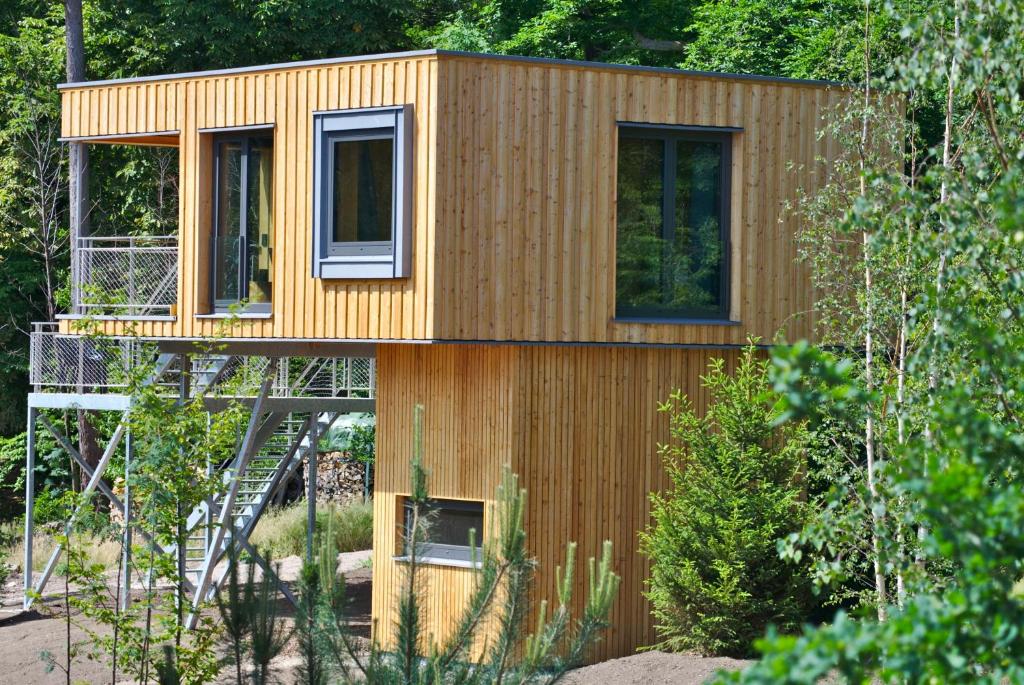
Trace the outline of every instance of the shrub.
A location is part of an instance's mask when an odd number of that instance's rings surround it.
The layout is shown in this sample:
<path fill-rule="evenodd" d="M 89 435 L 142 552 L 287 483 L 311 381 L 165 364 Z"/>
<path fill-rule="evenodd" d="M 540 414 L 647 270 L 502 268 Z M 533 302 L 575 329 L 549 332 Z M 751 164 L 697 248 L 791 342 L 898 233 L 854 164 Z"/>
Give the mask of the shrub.
<path fill-rule="evenodd" d="M 307 535 L 306 502 L 303 500 L 284 507 L 268 510 L 261 519 L 251 537 L 251 542 L 257 547 L 268 550 L 276 558 L 295 555 L 301 556 L 305 554 Z M 318 505 L 316 523 L 317 534 L 326 529 L 329 516 L 333 516 L 332 528 L 335 545 L 339 552 L 350 552 L 372 548 L 373 520 L 372 500 L 354 502 L 341 506 L 331 503 Z"/>
<path fill-rule="evenodd" d="M 363 464 L 372 464 L 375 457 L 375 418 L 373 414 L 364 414 L 356 422 L 343 426 L 335 426 L 320 438 L 319 447 L 320 452 L 340 452 L 347 453 L 350 458 Z"/>
<path fill-rule="evenodd" d="M 368 654 L 358 649 L 347 620 L 344 576 L 336 574 L 336 552 L 329 536 L 317 542 L 314 560 L 307 560 L 302 572 L 297 626 L 302 660 L 299 679 L 312 685 L 328 682 L 359 683 L 528 683 L 552 685 L 583 660 L 584 655 L 610 625 L 608 617 L 621 580 L 611 569 L 612 543 L 605 540 L 600 560 L 590 557 L 587 567 L 589 592 L 584 599 L 582 613 L 574 618 L 569 610 L 574 582 L 576 544 L 568 543 L 565 566 L 556 569 L 557 603 L 540 602 L 534 622 L 529 619 L 529 597 L 535 577 L 536 562 L 527 552 L 524 518 L 526 491 L 518 487 L 518 479 L 506 465 L 492 514 L 496 520 L 490 535 L 483 535 L 478 567 L 467 570 L 475 577 L 471 597 L 452 623 L 452 633 L 444 642 L 425 632 L 420 553 L 431 523 L 426 473 L 421 464 L 422 407 L 417 405 L 414 412 L 414 433 L 410 480 L 411 523 L 403 541 L 410 554 L 400 574 L 397 614 L 393 625 L 394 651 L 386 651 L 374 640 Z M 469 662 L 474 645 L 484 645 L 477 664 Z"/>
<path fill-rule="evenodd" d="M 805 572 L 778 557 L 777 540 L 801 528 L 807 511 L 802 499 L 801 468 L 809 434 L 802 423 L 776 428 L 775 401 L 766 379 L 768 361 L 757 359 L 753 345 L 743 352 L 735 375 L 729 376 L 721 359 L 713 360 L 701 383 L 713 400 L 705 416 L 699 418 L 688 399 L 678 390 L 658 409 L 669 414 L 671 441 L 658 449 L 672 485 L 667 492 L 651 494 L 653 525 L 640 535 L 642 551 L 652 559 L 652 573 L 647 590 L 660 640 L 656 647 L 676 651 L 695 650 L 705 654 L 743 656 L 751 653 L 753 640 L 763 634 L 769 623 L 784 631 L 795 629 L 803 619 L 810 594 Z"/>

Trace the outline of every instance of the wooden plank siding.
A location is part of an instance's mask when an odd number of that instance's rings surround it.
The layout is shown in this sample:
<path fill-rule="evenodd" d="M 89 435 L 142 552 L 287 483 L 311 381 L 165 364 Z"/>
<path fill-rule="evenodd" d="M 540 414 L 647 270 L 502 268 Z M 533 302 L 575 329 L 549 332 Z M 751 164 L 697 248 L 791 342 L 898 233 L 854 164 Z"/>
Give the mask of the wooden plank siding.
<path fill-rule="evenodd" d="M 768 341 L 782 331 L 789 339 L 810 336 L 813 297 L 806 268 L 795 263 L 797 219 L 783 208 L 799 201 L 798 189 L 812 190 L 825 178 L 815 160 L 831 154 L 831 140 L 817 136 L 823 110 L 843 95 L 822 85 L 675 72 L 629 70 L 622 67 L 440 53 L 292 67 L 286 65 L 232 74 L 191 75 L 139 82 L 76 85 L 64 89 L 62 133 L 66 138 L 157 134 L 162 142 L 174 131 L 180 145 L 179 297 L 175 320 L 146 322 L 139 332 L 158 337 L 205 337 L 219 329 L 218 321 L 195 317 L 208 313 L 211 154 L 209 128 L 270 124 L 275 128 L 273 316 L 240 322 L 228 336 L 266 338 L 590 342 L 737 345 L 754 335 Z M 732 191 L 731 314 L 737 325 L 670 325 L 614 322 L 616 123 L 620 121 L 734 127 Z M 369 281 L 320 280 L 310 277 L 312 214 L 312 112 L 411 103 L 415 114 L 412 275 L 408 279 Z M 124 332 L 124 324 L 108 322 L 106 332 Z"/>
<path fill-rule="evenodd" d="M 277 68 L 261 73 L 193 77 L 154 82 L 72 87 L 63 90 L 62 136 L 72 138 L 178 131 L 180 176 L 178 304 L 174 321 L 147 321 L 140 325 L 111 321 L 98 322 L 104 332 L 116 335 L 130 329 L 138 334 L 162 338 L 207 337 L 215 334 L 244 338 L 294 338 L 427 339 L 433 336 L 430 300 L 433 291 L 432 224 L 436 121 L 434 102 L 437 74 L 436 57 L 428 56 L 294 68 Z M 369 107 L 413 103 L 415 179 L 413 221 L 415 266 L 409 279 L 381 281 L 316 280 L 311 276 L 312 186 L 312 115 L 314 111 Z M 228 331 L 218 319 L 196 318 L 209 313 L 209 238 L 211 221 L 212 137 L 204 129 L 273 124 L 274 160 L 273 312 L 269 318 L 245 319 Z M 64 320 L 61 328 L 71 330 L 72 322 Z"/>
<path fill-rule="evenodd" d="M 754 336 L 764 339 L 809 337 L 812 333 L 812 294 L 807 267 L 797 263 L 797 217 L 784 209 L 799 203 L 799 190 L 812 191 L 822 179 L 817 160 L 827 156 L 829 140 L 818 136 L 824 104 L 835 104 L 843 93 L 816 85 L 743 80 L 733 77 L 624 71 L 613 66 L 504 61 L 461 55 L 439 62 L 438 142 L 435 288 L 445 294 L 444 306 L 435 312 L 436 339 L 737 345 Z M 616 323 L 615 319 L 615 208 L 617 121 L 740 128 L 733 136 L 731 243 L 731 317 L 738 325 Z"/>
<path fill-rule="evenodd" d="M 668 440 L 668 418 L 656 410 L 674 388 L 682 388 L 701 412 L 709 400 L 698 379 L 713 357 L 724 357 L 732 369 L 738 351 L 614 346 L 413 345 L 385 344 L 378 345 L 378 469 L 375 475 L 374 511 L 373 606 L 376 637 L 390 645 L 395 618 L 395 599 L 403 574 L 403 564 L 392 560 L 398 546 L 400 497 L 409 492 L 408 465 L 411 455 L 413 406 L 424 405 L 423 458 L 428 471 L 431 496 L 493 502 L 504 464 L 511 465 L 528 493 L 526 523 L 529 547 L 539 563 L 534 600 L 555 597 L 555 567 L 564 564 L 565 546 L 571 539 L 579 543 L 575 597 L 577 616 L 586 591 L 585 558 L 599 554 L 603 540 L 613 540 L 615 567 L 624 580 L 612 617 L 614 627 L 591 656 L 597 660 L 625 655 L 655 640 L 649 606 L 642 593 L 650 567 L 639 551 L 637 533 L 647 525 L 650 512 L 648 492 L 665 487 L 666 478 L 657 455 L 657 444 Z M 423 572 L 428 632 L 444 637 L 469 596 L 472 577 L 467 569 L 427 565 Z"/>

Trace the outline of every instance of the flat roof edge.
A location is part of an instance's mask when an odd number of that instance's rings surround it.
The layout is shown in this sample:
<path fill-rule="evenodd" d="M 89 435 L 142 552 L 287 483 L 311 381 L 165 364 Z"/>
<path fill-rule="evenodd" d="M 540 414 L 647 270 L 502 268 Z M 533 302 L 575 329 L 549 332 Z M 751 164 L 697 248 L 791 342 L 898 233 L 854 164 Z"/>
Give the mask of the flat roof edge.
<path fill-rule="evenodd" d="M 57 84 L 58 90 L 95 86 L 114 85 L 218 76 L 320 66 L 358 62 L 365 62 L 389 59 L 412 58 L 434 56 L 442 52 L 434 49 L 366 55 L 356 55 L 319 59 L 209 70 L 101 80 L 95 80 Z"/>
<path fill-rule="evenodd" d="M 739 73 L 679 69 L 675 68 L 524 56 L 435 49 L 348 56 L 320 59 L 209 70 L 57 84 L 58 90 L 88 87 L 223 76 L 229 75 L 383 60 L 440 56 L 595 69 L 603 69 L 705 78 L 713 78 L 822 87 L 835 87 L 850 88 L 850 84 L 834 81 Z"/>
<path fill-rule="evenodd" d="M 789 77 L 686 69 L 579 60 L 485 53 L 451 50 L 436 50 L 437 55 L 465 58 L 486 59 L 505 61 L 585 68 L 618 70 L 706 78 L 718 78 L 736 80 L 755 81 L 824 87 L 850 87 L 850 84 L 835 81 L 794 78 Z"/>

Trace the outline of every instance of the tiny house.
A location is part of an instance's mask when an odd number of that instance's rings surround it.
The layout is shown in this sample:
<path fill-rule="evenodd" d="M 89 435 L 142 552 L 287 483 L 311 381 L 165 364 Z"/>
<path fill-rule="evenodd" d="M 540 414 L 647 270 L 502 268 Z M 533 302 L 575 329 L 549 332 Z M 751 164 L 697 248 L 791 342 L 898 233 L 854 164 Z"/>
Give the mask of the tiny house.
<path fill-rule="evenodd" d="M 227 356 L 330 360 L 348 376 L 329 393 L 270 395 L 262 410 L 305 414 L 314 437 L 322 415 L 373 406 L 377 416 L 373 611 L 379 638 L 387 640 L 394 617 L 414 404 L 424 404 L 423 454 L 441 531 L 429 550 L 427 608 L 431 631 L 443 636 L 469 594 L 472 571 L 466 529 L 484 530 L 503 466 L 510 465 L 528 491 L 527 533 L 539 566 L 536 595 L 550 597 L 567 542 L 577 540 L 581 557 L 599 554 L 602 540 L 613 540 L 615 568 L 623 579 L 610 630 L 593 657 L 621 656 L 655 640 L 644 588 L 650 564 L 638 551 L 638 532 L 649 523 L 649 493 L 666 485 L 656 446 L 667 439 L 667 421 L 656 405 L 678 387 L 700 408 L 708 402 L 699 380 L 713 357 L 732 363 L 747 340 L 792 340 L 812 336 L 814 298 L 807 266 L 797 262 L 798 216 L 787 208 L 822 184 L 836 143 L 819 133 L 824 113 L 843 93 L 818 82 L 433 50 L 62 85 L 63 140 L 79 143 L 170 146 L 178 149 L 180 205 L 177 234 L 156 238 L 78 237 L 74 243 L 77 293 L 103 283 L 102 259 L 135 259 L 120 282 L 130 293 L 100 307 L 81 298 L 71 313 L 33 339 L 33 366 L 47 364 L 46 345 L 76 343 L 76 319 L 89 314 L 110 335 L 147 339 L 199 375 L 218 361 L 197 361 L 196 342 L 221 334 Z M 97 401 L 94 385 L 80 369 L 74 379 L 52 381 L 36 370 L 32 407 Z M 195 574 L 197 602 L 216 580 L 208 566 Z"/>

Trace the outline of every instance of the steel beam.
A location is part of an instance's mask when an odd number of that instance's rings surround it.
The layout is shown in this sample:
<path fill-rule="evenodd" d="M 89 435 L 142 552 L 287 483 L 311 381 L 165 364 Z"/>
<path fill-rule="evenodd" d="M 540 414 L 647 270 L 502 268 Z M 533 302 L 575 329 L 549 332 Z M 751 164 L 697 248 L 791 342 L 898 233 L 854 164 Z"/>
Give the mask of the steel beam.
<path fill-rule="evenodd" d="M 131 396 L 123 394 L 101 393 L 67 393 L 33 392 L 28 394 L 28 406 L 41 409 L 75 409 L 105 411 L 127 411 L 131 404 Z"/>
<path fill-rule="evenodd" d="M 73 528 L 74 523 L 88 502 L 103 474 L 111 458 L 125 433 L 127 421 L 127 416 L 119 424 L 112 437 L 88 483 L 81 493 L 81 500 L 74 510 L 65 527 L 65 536 L 70 536 Z M 35 594 L 41 594 L 52 573 L 63 550 L 63 544 L 57 544 L 35 588 Z M 31 606 L 33 597 L 28 597 L 27 606 Z"/>
<path fill-rule="evenodd" d="M 303 397 L 267 397 L 262 400 L 262 405 L 266 411 L 289 413 L 352 413 L 373 412 L 376 406 L 376 400 L 372 398 Z M 221 411 L 236 403 L 245 406 L 254 406 L 258 398 L 250 396 L 220 396 L 204 398 L 204 403 L 208 411 L 216 412 Z"/>
<path fill-rule="evenodd" d="M 376 356 L 377 341 L 362 340 L 271 339 L 235 339 L 218 340 L 217 349 L 219 353 L 238 356 L 267 356 L 269 351 L 278 356 L 309 357 L 355 357 L 372 358 Z M 171 339 L 165 338 L 156 340 L 160 350 L 164 352 L 181 353 L 200 353 L 209 347 L 209 342 L 200 338 L 190 339 L 175 338 Z"/>
<path fill-rule="evenodd" d="M 84 459 L 77 449 L 73 447 L 67 437 L 58 431 L 44 415 L 40 415 L 37 420 L 43 425 L 64 451 L 68 453 L 80 468 L 87 478 L 91 479 L 93 475 L 93 469 Z M 101 479 L 97 485 L 97 489 L 123 514 L 125 510 L 125 505 Z"/>

